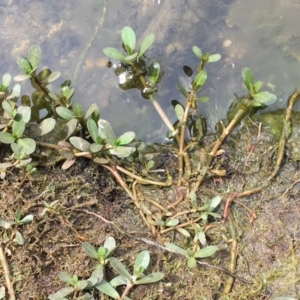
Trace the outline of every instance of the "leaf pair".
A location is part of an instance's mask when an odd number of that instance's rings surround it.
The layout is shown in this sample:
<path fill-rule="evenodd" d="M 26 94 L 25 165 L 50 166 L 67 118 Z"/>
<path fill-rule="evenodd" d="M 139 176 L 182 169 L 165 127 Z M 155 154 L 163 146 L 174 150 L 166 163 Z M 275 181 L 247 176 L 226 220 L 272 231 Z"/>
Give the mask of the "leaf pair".
<path fill-rule="evenodd" d="M 149 48 L 152 44 L 154 40 L 154 34 L 150 34 L 146 36 L 142 43 L 140 48 L 139 51 L 135 52 L 136 44 L 136 36 L 134 31 L 130 27 L 126 26 L 125 26 L 122 31 L 122 39 L 127 56 L 126 56 L 118 50 L 115 48 L 111 47 L 107 47 L 103 49 L 104 54 L 113 59 L 119 60 L 120 61 L 126 64 L 133 65 L 133 61 L 136 60 L 138 61 L 144 54 Z"/>
<path fill-rule="evenodd" d="M 259 91 L 264 83 L 262 81 L 258 81 L 254 83 L 253 73 L 252 72 L 249 68 L 245 67 L 244 67 L 242 71 L 242 75 L 244 83 L 251 96 L 252 96 L 255 101 L 256 102 L 252 105 L 255 106 L 270 105 L 277 101 L 277 96 L 273 94 L 266 91 L 259 92 Z"/>

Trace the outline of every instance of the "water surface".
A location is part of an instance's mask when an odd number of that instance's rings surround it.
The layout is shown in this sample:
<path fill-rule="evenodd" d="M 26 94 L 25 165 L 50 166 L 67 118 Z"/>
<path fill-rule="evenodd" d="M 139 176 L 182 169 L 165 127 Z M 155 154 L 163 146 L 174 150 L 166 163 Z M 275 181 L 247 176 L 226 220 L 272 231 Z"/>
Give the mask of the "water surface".
<path fill-rule="evenodd" d="M 117 79 L 112 70 L 105 67 L 107 60 L 101 49 L 111 46 L 121 49 L 120 32 L 125 25 L 132 27 L 137 35 L 139 44 L 146 34 L 155 33 L 156 40 L 147 55 L 161 64 L 165 72 L 156 96 L 171 118 L 175 122 L 175 115 L 170 105 L 171 100 L 176 99 L 185 103 L 175 87 L 181 77 L 185 77 L 182 67 L 186 65 L 196 69 L 198 61 L 191 49 L 193 45 L 197 45 L 205 52 L 218 53 L 222 54 L 222 61 L 208 66 L 208 80 L 201 95 L 210 96 L 211 102 L 199 106 L 200 113 L 208 115 L 211 124 L 224 116 L 233 98 L 233 93 L 238 93 L 241 97 L 245 92 L 241 79 L 241 68 L 246 66 L 253 70 L 256 79 L 267 83 L 279 97 L 278 106 L 283 106 L 289 94 L 298 87 L 300 75 L 300 33 L 297 26 L 300 4 L 294 0 L 285 1 L 281 0 L 250 1 L 242 0 L 203 0 L 199 1 L 165 0 L 128 0 L 118 1 L 84 0 L 51 1 L 5 0 L 0 5 L 0 25 L 2 46 L 0 53 L 0 73 L 11 72 L 13 76 L 19 73 L 15 62 L 18 56 L 25 56 L 31 44 L 37 44 L 41 47 L 43 55 L 42 66 L 61 71 L 62 77 L 52 88 L 59 88 L 59 83 L 68 78 L 72 79 L 76 91 L 73 101 L 79 101 L 86 107 L 95 102 L 100 106 L 102 118 L 109 120 L 118 134 L 128 130 L 134 130 L 141 139 L 162 140 L 166 130 L 153 108 L 140 94 L 137 90 L 123 91 L 119 89 Z M 23 92 L 30 93 L 28 83 L 24 85 Z"/>

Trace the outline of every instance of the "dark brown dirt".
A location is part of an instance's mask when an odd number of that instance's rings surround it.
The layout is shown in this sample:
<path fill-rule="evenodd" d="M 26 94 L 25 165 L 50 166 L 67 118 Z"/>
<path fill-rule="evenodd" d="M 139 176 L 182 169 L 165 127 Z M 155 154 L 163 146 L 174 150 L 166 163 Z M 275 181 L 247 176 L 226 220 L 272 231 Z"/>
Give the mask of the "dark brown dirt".
<path fill-rule="evenodd" d="M 17 209 L 21 209 L 22 215 L 34 214 L 33 222 L 18 227 L 26 242 L 20 247 L 10 238 L 3 246 L 17 299 L 44 299 L 66 285 L 58 279 L 59 272 L 66 271 L 71 274 L 76 274 L 81 278 L 88 278 L 97 263 L 85 254 L 81 244 L 86 241 L 97 247 L 101 246 L 109 235 L 116 239 L 118 247 L 114 256 L 120 259 L 130 268 L 139 252 L 146 249 L 151 253 L 151 264 L 149 271 L 165 272 L 165 279 L 155 284 L 138 286 L 129 296 L 134 299 L 272 299 L 276 296 L 298 297 L 299 293 L 300 222 L 299 193 L 300 181 L 298 161 L 287 148 L 285 159 L 279 174 L 269 187 L 259 193 L 238 199 L 230 207 L 231 221 L 221 222 L 216 219 L 210 218 L 211 227 L 206 233 L 209 244 L 218 246 L 219 250 L 212 258 L 203 260 L 220 267 L 229 268 L 232 243 L 232 226 L 235 230 L 237 245 L 237 265 L 234 273 L 250 282 L 246 283 L 236 279 L 231 292 L 226 296 L 220 296 L 229 276 L 224 272 L 203 266 L 188 270 L 184 257 L 164 251 L 155 245 L 131 237 L 142 237 L 160 244 L 171 241 L 183 247 L 188 247 L 192 242 L 176 233 L 163 235 L 153 238 L 141 217 L 137 208 L 118 185 L 109 172 L 87 160 L 81 159 L 67 171 L 61 170 L 61 163 L 49 168 L 38 168 L 38 172 L 30 175 L 20 170 L 7 175 L 1 182 L 0 207 L 1 214 L 0 218 L 11 222 Z M 214 177 L 205 181 L 198 194 L 200 200 L 219 194 L 225 200 L 231 195 L 260 186 L 272 172 L 276 158 L 277 145 L 270 127 L 262 125 L 262 131 L 257 142 L 258 127 L 245 122 L 223 146 L 224 152 L 216 161 L 220 169 L 226 169 L 227 177 Z M 138 186 L 138 193 L 144 205 L 155 214 L 158 210 L 150 203 L 154 200 L 165 207 L 177 199 L 175 187 L 157 188 L 153 186 Z M 0 228 L 1 239 L 13 236 L 12 231 Z M 97 215 L 112 221 L 121 228 L 122 233 L 109 223 L 103 222 Z M 187 205 L 184 201 L 173 210 L 177 212 L 185 210 Z M 175 160 L 171 171 L 176 174 L 176 157 L 170 154 L 169 159 Z M 297 130 L 294 130 L 288 146 L 295 142 Z M 110 280 L 115 275 L 108 265 L 107 276 Z M 1 269 L 0 286 L 5 286 L 3 270 Z M 241 204 L 245 205 L 257 215 L 256 219 Z M 103 299 L 95 290 L 93 294 L 95 299 Z M 224 207 L 224 201 L 218 211 L 222 214 Z M 259 117 L 258 121 L 263 121 L 263 117 Z"/>

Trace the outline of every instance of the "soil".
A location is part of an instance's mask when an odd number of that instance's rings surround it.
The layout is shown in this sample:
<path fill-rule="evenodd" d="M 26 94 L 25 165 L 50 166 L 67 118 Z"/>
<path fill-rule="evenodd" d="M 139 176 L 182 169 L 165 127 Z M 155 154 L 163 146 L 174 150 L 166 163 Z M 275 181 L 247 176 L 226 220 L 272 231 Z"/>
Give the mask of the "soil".
<path fill-rule="evenodd" d="M 236 199 L 234 195 L 261 186 L 272 172 L 276 161 L 278 136 L 275 126 L 270 123 L 270 118 L 280 124 L 284 110 L 272 113 L 268 112 L 246 120 L 234 132 L 222 147 L 223 153 L 216 158 L 213 166 L 226 171 L 226 177 L 214 176 L 203 183 L 197 194 L 199 201 L 204 202 L 206 198 L 221 194 L 223 201 L 217 212 L 223 214 L 225 202 L 230 196 L 234 198 L 230 208 L 230 217 L 225 221 L 210 217 L 206 233 L 209 245 L 218 245 L 218 251 L 210 258 L 199 260 L 211 265 L 232 270 L 236 276 L 232 290 L 224 296 L 224 288 L 232 277 L 222 271 L 203 265 L 190 270 L 184 257 L 164 250 L 158 246 L 170 241 L 184 248 L 191 245 L 192 241 L 176 232 L 153 235 L 141 217 L 139 209 L 116 182 L 110 172 L 86 159 L 79 159 L 69 170 L 61 170 L 61 161 L 50 167 L 39 167 L 36 173 L 29 174 L 21 170 L 11 172 L 1 181 L 0 208 L 2 220 L 13 221 L 16 210 L 20 208 L 22 215 L 34 214 L 33 222 L 17 227 L 24 239 L 24 246 L 19 246 L 13 240 L 13 232 L 2 228 L 0 232 L 4 251 L 17 299 L 44 299 L 66 285 L 57 278 L 60 272 L 65 271 L 80 278 L 88 278 L 96 265 L 96 261 L 85 254 L 82 248 L 82 242 L 89 242 L 97 248 L 103 244 L 107 237 L 112 236 L 116 239 L 118 247 L 114 255 L 130 268 L 140 250 L 149 250 L 151 257 L 149 272 L 164 272 L 165 278 L 158 283 L 139 286 L 129 294 L 131 299 L 273 299 L 277 296 L 299 297 L 300 217 L 299 194 L 300 182 L 299 160 L 296 149 L 299 138 L 299 113 L 293 114 L 294 127 L 279 174 L 271 184 L 260 192 Z M 171 205 L 179 198 L 175 187 L 156 187 L 152 185 L 137 185 L 138 198 L 155 215 L 158 209 L 154 202 L 166 207 Z M 161 169 L 169 165 L 171 175 L 176 179 L 177 167 L 177 157 L 171 146 L 166 146 L 160 155 Z M 201 147 L 193 149 L 194 155 L 198 155 L 201 148 L 211 145 L 214 137 L 205 137 Z M 171 209 L 174 214 L 185 210 L 188 204 L 186 199 Z M 236 266 L 232 268 L 233 249 L 238 252 Z M 108 265 L 107 280 L 116 275 Z M 0 287 L 5 285 L 4 274 L 1 268 Z M 94 299 L 108 299 L 100 295 L 94 290 Z M 110 223 L 102 221 L 101 217 L 115 223 L 121 231 Z M 7 156 L 6 149 L 1 146 L 2 158 Z M 166 179 L 160 175 L 161 182 Z M 3 243 L 7 235 L 8 241 Z"/>

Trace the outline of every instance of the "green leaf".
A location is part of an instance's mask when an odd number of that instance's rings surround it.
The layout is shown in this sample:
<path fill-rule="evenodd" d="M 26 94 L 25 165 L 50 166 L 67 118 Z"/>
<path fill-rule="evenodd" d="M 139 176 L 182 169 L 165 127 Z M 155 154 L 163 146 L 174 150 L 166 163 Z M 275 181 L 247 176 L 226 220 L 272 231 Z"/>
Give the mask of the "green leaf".
<path fill-rule="evenodd" d="M 134 264 L 134 274 L 135 272 L 139 272 L 143 273 L 148 267 L 150 262 L 150 255 L 148 251 L 144 250 L 145 251 L 140 252 L 137 257 Z"/>
<path fill-rule="evenodd" d="M 210 200 L 208 209 L 209 211 L 213 211 L 220 203 L 222 199 L 220 196 L 216 196 Z"/>
<path fill-rule="evenodd" d="M 27 106 L 19 106 L 17 110 L 17 113 L 22 115 L 22 121 L 25 121 L 23 122 L 28 123 L 30 121 L 31 115 L 31 108 Z"/>
<path fill-rule="evenodd" d="M 24 224 L 29 223 L 33 220 L 34 216 L 32 214 L 28 214 L 30 215 L 27 215 L 19 221 L 19 224 Z"/>
<path fill-rule="evenodd" d="M 103 145 L 98 144 L 94 143 L 90 145 L 90 148 L 89 148 L 92 153 L 96 153 L 101 151 L 103 147 Z"/>
<path fill-rule="evenodd" d="M 64 282 L 70 285 L 74 285 L 74 282 L 72 277 L 66 272 L 60 272 L 59 275 L 59 279 Z"/>
<path fill-rule="evenodd" d="M 100 116 L 100 112 L 99 108 L 97 104 L 93 103 L 88 109 L 84 118 L 87 120 L 91 115 L 91 118 L 96 122 L 98 122 Z"/>
<path fill-rule="evenodd" d="M 198 258 L 205 258 L 211 256 L 218 250 L 217 246 L 207 246 L 207 247 L 197 250 L 194 256 Z"/>
<path fill-rule="evenodd" d="M 108 251 L 105 257 L 107 258 L 110 257 L 115 250 L 116 248 L 116 242 L 114 238 L 112 237 L 108 237 L 105 242 L 104 245 L 104 249 L 105 247 Z"/>
<path fill-rule="evenodd" d="M 14 222 L 8 222 L 1 219 L 0 220 L 0 227 L 4 228 L 5 229 L 9 229 L 11 226 L 12 224 L 13 226 Z"/>
<path fill-rule="evenodd" d="M 149 48 L 152 44 L 154 40 L 155 36 L 154 34 L 150 34 L 146 36 L 143 41 L 140 48 L 138 55 L 139 58 L 143 56 L 144 54 Z"/>
<path fill-rule="evenodd" d="M 21 90 L 21 86 L 18 82 L 17 84 L 15 84 L 12 91 L 10 95 L 6 98 L 7 100 L 10 99 L 18 98 L 20 96 Z"/>
<path fill-rule="evenodd" d="M 84 139 L 80 137 L 70 137 L 70 139 L 69 140 L 72 145 L 76 148 L 82 151 L 83 152 L 89 152 L 90 147 L 90 143 L 88 142 Z"/>
<path fill-rule="evenodd" d="M 83 290 L 88 286 L 89 282 L 86 280 L 80 280 L 76 285 L 76 286 L 79 290 Z"/>
<path fill-rule="evenodd" d="M 195 258 L 193 257 L 189 257 L 188 260 L 187 264 L 189 268 L 193 268 L 196 267 L 197 263 Z"/>
<path fill-rule="evenodd" d="M 21 153 L 25 156 L 32 154 L 35 150 L 36 146 L 36 142 L 33 139 L 29 138 L 22 138 L 24 139 L 19 139 L 17 140 L 17 144 L 20 150 L 20 156 L 21 154 Z"/>
<path fill-rule="evenodd" d="M 53 130 L 56 124 L 56 122 L 54 118 L 46 118 L 38 125 L 34 132 L 34 135 L 39 136 L 45 135 Z"/>
<path fill-rule="evenodd" d="M 103 139 L 110 145 L 115 145 L 116 139 L 115 135 L 109 122 L 105 120 L 102 119 L 98 121 L 98 136 L 99 136 Z"/>
<path fill-rule="evenodd" d="M 34 45 L 32 46 L 31 46 L 28 52 L 28 59 L 34 71 L 39 66 L 41 59 L 41 50 L 39 46 L 35 45 Z"/>
<path fill-rule="evenodd" d="M 205 234 L 203 230 L 200 230 L 196 232 L 195 237 L 195 238 L 199 240 L 199 241 L 202 245 L 206 245 L 207 243 Z"/>
<path fill-rule="evenodd" d="M 188 98 L 189 97 L 189 93 L 185 90 L 183 86 L 179 84 L 176 85 L 176 86 L 178 90 L 182 93 L 185 98 Z"/>
<path fill-rule="evenodd" d="M 68 85 L 66 86 L 61 87 L 61 94 L 68 100 L 70 100 L 73 95 L 75 90 L 69 86 Z"/>
<path fill-rule="evenodd" d="M 58 115 L 64 119 L 69 120 L 70 120 L 75 117 L 73 112 L 67 108 L 62 106 L 58 106 L 60 107 L 56 107 L 56 111 Z"/>
<path fill-rule="evenodd" d="M 216 62 L 220 60 L 221 59 L 221 55 L 219 54 L 212 54 L 214 55 L 210 55 L 208 61 L 208 63 Z"/>
<path fill-rule="evenodd" d="M 147 163 L 147 169 L 150 170 L 154 167 L 154 163 L 155 164 L 153 160 L 149 160 Z"/>
<path fill-rule="evenodd" d="M 24 243 L 24 239 L 19 231 L 17 230 L 15 234 L 15 237 L 13 241 L 18 243 L 19 245 L 23 245 Z"/>
<path fill-rule="evenodd" d="M 66 132 L 66 137 L 65 135 L 64 140 L 68 139 L 74 132 L 75 131 L 77 127 L 78 121 L 76 118 L 74 118 L 70 120 L 66 123 L 65 128 L 67 129 Z"/>
<path fill-rule="evenodd" d="M 155 62 L 151 64 L 149 68 L 148 77 L 149 81 L 155 84 L 160 80 L 161 75 L 161 71 L 160 64 L 156 62 Z"/>
<path fill-rule="evenodd" d="M 125 158 L 129 156 L 135 151 L 135 147 L 134 147 L 117 146 L 112 149 L 109 150 L 109 152 L 113 155 L 115 155 L 121 158 Z"/>
<path fill-rule="evenodd" d="M 270 105 L 277 101 L 277 96 L 273 94 L 266 91 L 264 91 L 252 95 L 253 98 L 258 102 L 265 105 Z"/>
<path fill-rule="evenodd" d="M 32 67 L 30 63 L 27 59 L 23 57 L 20 57 L 17 59 L 17 63 L 20 69 L 27 74 L 30 74 L 32 70 Z"/>
<path fill-rule="evenodd" d="M 42 79 L 42 83 L 47 84 L 54 81 L 60 77 L 61 73 L 58 71 L 54 71 L 56 72 L 51 73 L 48 77 L 43 80 Z"/>
<path fill-rule="evenodd" d="M 102 280 L 104 275 L 103 270 L 103 266 L 100 264 L 99 263 L 93 272 L 92 272 L 91 276 L 88 280 L 89 284 L 89 287 L 91 287 L 98 283 Z"/>
<path fill-rule="evenodd" d="M 165 223 L 165 227 L 166 226 L 170 227 L 175 226 L 179 224 L 179 219 L 169 219 L 171 220 L 167 220 Z"/>
<path fill-rule="evenodd" d="M 6 88 L 8 88 L 11 82 L 11 75 L 9 73 L 5 73 L 2 77 L 2 85 Z"/>
<path fill-rule="evenodd" d="M 21 217 L 21 210 L 19 209 L 18 208 L 15 214 L 15 220 L 17 224 L 19 224 Z"/>
<path fill-rule="evenodd" d="M 94 246 L 87 242 L 84 242 L 82 245 L 84 252 L 89 256 L 95 259 L 98 259 L 98 253 L 94 247 Z"/>
<path fill-rule="evenodd" d="M 262 81 L 259 81 L 255 82 L 254 86 L 253 84 L 254 93 L 258 93 L 261 88 L 263 84 L 263 82 Z"/>
<path fill-rule="evenodd" d="M 186 252 L 188 251 L 172 243 L 165 243 L 165 245 L 167 248 L 176 252 L 179 253 L 186 255 L 187 255 L 188 252 Z"/>
<path fill-rule="evenodd" d="M 98 130 L 96 122 L 91 118 L 89 118 L 87 122 L 87 125 L 88 131 L 92 138 L 95 143 L 97 143 L 98 139 Z"/>
<path fill-rule="evenodd" d="M 132 63 L 126 60 L 124 55 L 118 50 L 114 48 L 110 47 L 107 47 L 103 49 L 104 54 L 110 58 L 118 60 L 127 64 L 132 64 Z"/>
<path fill-rule="evenodd" d="M 164 273 L 159 272 L 155 272 L 153 273 L 152 273 L 140 279 L 135 282 L 135 285 L 144 284 L 153 283 L 159 281 L 165 277 Z"/>
<path fill-rule="evenodd" d="M 180 233 L 186 237 L 190 238 L 192 236 L 190 234 L 186 229 L 182 228 L 177 228 L 176 230 Z"/>
<path fill-rule="evenodd" d="M 113 287 L 116 287 L 122 285 L 127 285 L 130 281 L 122 276 L 120 275 L 116 277 L 111 280 L 110 283 Z"/>
<path fill-rule="evenodd" d="M 130 143 L 135 137 L 135 133 L 133 132 L 127 132 L 125 133 L 118 138 L 116 142 L 117 145 L 126 145 Z"/>
<path fill-rule="evenodd" d="M 79 103 L 74 103 L 73 106 L 73 112 L 76 117 L 82 118 L 84 115 L 84 111 L 82 105 Z"/>
<path fill-rule="evenodd" d="M 253 74 L 251 70 L 249 68 L 245 67 L 242 70 L 242 76 L 244 83 L 246 87 L 249 92 L 252 92 L 253 88 Z"/>
<path fill-rule="evenodd" d="M 126 61 L 130 61 L 129 62 L 134 60 L 138 55 L 138 53 L 133 53 L 135 54 L 129 55 L 125 57 Z"/>
<path fill-rule="evenodd" d="M 125 278 L 129 280 L 131 280 L 132 277 L 126 269 L 124 265 L 117 259 L 113 257 L 112 256 L 109 260 L 111 265 L 116 272 Z"/>
<path fill-rule="evenodd" d="M 202 58 L 203 54 L 200 48 L 196 46 L 193 46 L 192 49 L 195 55 L 200 59 Z"/>
<path fill-rule="evenodd" d="M 136 36 L 134 32 L 131 27 L 125 26 L 122 31 L 122 38 L 127 54 L 131 55 L 132 53 L 133 55 L 136 45 Z"/>
<path fill-rule="evenodd" d="M 120 297 L 118 293 L 109 283 L 104 280 L 101 280 L 101 282 L 95 286 L 95 287 L 103 293 L 113 298 L 114 299 L 120 299 Z"/>
<path fill-rule="evenodd" d="M 180 122 L 182 122 L 184 115 L 185 110 L 183 106 L 181 104 L 177 104 L 176 106 L 175 104 L 175 110 L 177 117 Z"/>
<path fill-rule="evenodd" d="M 30 75 L 20 74 L 22 75 L 18 75 L 14 77 L 14 81 L 19 82 L 23 81 L 31 77 Z"/>
<path fill-rule="evenodd" d="M 15 137 L 11 134 L 7 132 L 0 132 L 0 142 L 4 143 L 5 144 L 10 144 L 15 141 Z"/>
<path fill-rule="evenodd" d="M 210 98 L 209 100 L 209 97 L 203 96 L 205 97 L 200 97 L 194 98 L 195 101 L 204 103 L 209 102 Z"/>
<path fill-rule="evenodd" d="M 193 81 L 192 86 L 193 84 L 193 90 L 196 91 L 201 87 L 203 86 L 207 79 L 207 74 L 206 70 L 201 70 L 196 76 L 194 80 Z"/>
<path fill-rule="evenodd" d="M 66 296 L 72 293 L 75 289 L 72 287 L 67 287 L 63 288 L 58 291 L 54 294 L 49 295 L 49 300 L 62 300 L 67 298 L 63 298 Z"/>

